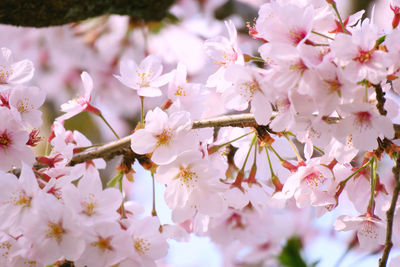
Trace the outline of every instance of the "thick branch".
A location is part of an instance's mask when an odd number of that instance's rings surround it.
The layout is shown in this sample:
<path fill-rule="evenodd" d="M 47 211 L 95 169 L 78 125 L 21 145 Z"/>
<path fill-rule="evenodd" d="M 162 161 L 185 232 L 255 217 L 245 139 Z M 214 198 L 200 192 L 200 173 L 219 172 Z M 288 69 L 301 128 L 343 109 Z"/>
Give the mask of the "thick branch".
<path fill-rule="evenodd" d="M 126 154 L 129 149 L 131 136 L 127 136 L 123 138 L 106 144 L 102 146 L 87 150 L 83 152 L 75 154 L 69 164 L 71 166 L 93 159 L 98 158 L 110 159 L 118 155 Z M 229 126 L 238 127 L 262 127 L 257 125 L 253 114 L 240 114 L 234 115 L 223 116 L 215 118 L 202 120 L 193 122 L 192 127 L 194 129 L 204 128 L 211 127 L 225 127 Z M 329 123 L 338 123 L 338 120 L 334 118 L 328 118 L 327 121 Z M 400 125 L 395 124 L 394 127 L 396 132 L 400 132 Z M 141 155 L 135 154 L 135 158 L 144 157 Z M 257 129 L 258 132 L 262 129 Z"/>
<path fill-rule="evenodd" d="M 42 27 L 61 25 L 79 21 L 98 16 L 110 14 L 128 15 L 135 19 L 142 19 L 146 21 L 158 21 L 165 17 L 170 6 L 173 4 L 174 0 L 2 0 L 0 3 L 0 23 L 5 24 L 9 24 L 19 26 Z"/>
<path fill-rule="evenodd" d="M 395 186 L 390 207 L 386 214 L 387 214 L 387 221 L 386 238 L 385 245 L 382 257 L 379 261 L 379 267 L 385 267 L 387 263 L 388 257 L 391 249 L 393 245 L 392 240 L 393 223 L 396 206 L 400 190 L 400 155 L 398 155 L 395 168 L 394 166 L 392 170 L 392 171 L 394 175 L 395 182 Z"/>
<path fill-rule="evenodd" d="M 121 155 L 126 153 L 130 146 L 131 136 L 127 136 L 121 139 L 106 144 L 102 146 L 93 148 L 83 152 L 75 154 L 69 164 L 71 166 L 91 160 L 97 158 L 101 158 L 110 159 L 118 155 Z M 194 129 L 210 127 L 220 127 L 229 126 L 242 127 L 255 126 L 257 125 L 254 118 L 253 114 L 241 114 L 239 115 L 222 116 L 216 118 L 197 121 L 193 122 L 192 128 Z M 138 157 L 141 157 L 141 155 L 134 154 Z"/>

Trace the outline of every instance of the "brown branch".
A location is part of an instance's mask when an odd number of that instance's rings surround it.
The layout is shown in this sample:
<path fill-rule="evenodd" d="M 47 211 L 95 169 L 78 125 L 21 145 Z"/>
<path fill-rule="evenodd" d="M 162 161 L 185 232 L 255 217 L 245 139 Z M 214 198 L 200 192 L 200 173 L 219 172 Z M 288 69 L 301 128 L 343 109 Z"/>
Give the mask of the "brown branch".
<path fill-rule="evenodd" d="M 19 26 L 40 27 L 44 27 L 62 25 L 83 20 L 94 17 L 109 14 L 128 15 L 135 19 L 149 21 L 158 21 L 164 18 L 167 14 L 169 8 L 175 0 L 85 0 L 0 0 L 0 23 Z"/>
<path fill-rule="evenodd" d="M 130 150 L 130 144 L 131 136 L 127 136 L 115 141 L 111 142 L 101 146 L 86 150 L 86 151 L 75 154 L 69 164 L 71 166 L 91 160 L 98 158 L 103 158 L 108 160 L 116 156 L 128 153 Z M 227 126 L 242 127 L 257 126 L 253 114 L 242 114 L 238 115 L 223 116 L 215 118 L 197 121 L 193 122 L 192 127 L 194 129 L 204 128 L 211 127 L 223 127 Z M 144 156 L 133 153 L 133 157 L 139 158 Z"/>
<path fill-rule="evenodd" d="M 69 164 L 71 166 L 88 161 L 94 159 L 99 158 L 103 158 L 107 160 L 119 155 L 127 154 L 130 149 L 130 142 L 131 136 L 127 136 L 115 141 L 111 142 L 101 146 L 86 150 L 86 151 L 75 154 Z M 230 115 L 217 117 L 215 118 L 202 120 L 193 122 L 192 127 L 194 129 L 204 128 L 211 127 L 225 127 L 229 126 L 236 127 L 258 127 L 257 130 L 258 132 L 267 130 L 269 132 L 273 132 L 266 126 L 258 126 L 254 118 L 254 115 L 248 113 L 246 114 Z M 327 118 L 327 123 L 337 123 L 339 119 L 331 118 Z M 400 133 L 400 125 L 394 124 L 395 131 Z M 143 155 L 139 155 L 134 153 L 132 156 L 137 158 L 144 157 Z M 264 128 L 266 129 L 260 129 L 260 127 Z"/>
<path fill-rule="evenodd" d="M 376 106 L 381 116 L 386 116 L 387 112 L 384 107 L 384 105 L 386 101 L 385 97 L 385 93 L 384 93 L 380 84 L 376 85 L 373 85 L 375 89 L 377 102 L 378 102 Z"/>
<path fill-rule="evenodd" d="M 393 167 L 392 171 L 394 175 L 395 185 L 392 198 L 390 207 L 386 214 L 387 216 L 387 221 L 386 238 L 384 250 L 381 258 L 379 261 L 379 267 L 385 267 L 387 263 L 388 257 L 391 249 L 393 245 L 392 240 L 393 223 L 396 206 L 400 190 L 400 155 L 398 155 L 396 163 L 396 166 Z"/>

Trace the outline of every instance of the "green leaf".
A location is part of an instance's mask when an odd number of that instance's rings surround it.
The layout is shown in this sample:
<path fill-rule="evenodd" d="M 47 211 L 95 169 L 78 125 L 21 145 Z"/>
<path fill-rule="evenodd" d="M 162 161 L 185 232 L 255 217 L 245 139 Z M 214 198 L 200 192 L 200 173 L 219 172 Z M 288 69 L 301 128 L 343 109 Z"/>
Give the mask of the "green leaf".
<path fill-rule="evenodd" d="M 302 244 L 300 238 L 296 236 L 295 236 L 291 238 L 290 238 L 285 245 L 282 250 L 282 251 L 278 257 L 279 262 L 282 266 L 289 267 L 307 267 L 307 265 L 301 255 Z"/>
<path fill-rule="evenodd" d="M 107 187 L 115 187 L 117 182 L 121 180 L 122 179 L 124 174 L 122 173 L 124 172 L 120 172 L 115 176 L 107 183 Z"/>

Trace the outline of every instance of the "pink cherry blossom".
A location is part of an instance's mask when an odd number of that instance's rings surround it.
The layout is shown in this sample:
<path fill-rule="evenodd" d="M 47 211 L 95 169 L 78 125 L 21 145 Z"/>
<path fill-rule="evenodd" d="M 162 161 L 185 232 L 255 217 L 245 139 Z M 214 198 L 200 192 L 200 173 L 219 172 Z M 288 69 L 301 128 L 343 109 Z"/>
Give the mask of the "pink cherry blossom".
<path fill-rule="evenodd" d="M 163 68 L 161 62 L 159 58 L 153 55 L 150 55 L 141 62 L 139 66 L 132 60 L 125 59 L 121 61 L 120 66 L 120 71 L 121 75 L 114 75 L 121 83 L 130 88 L 136 90 L 139 96 L 146 97 L 154 97 L 161 96 L 162 92 L 159 88 L 169 82 L 171 74 L 167 74 L 161 75 Z"/>
<path fill-rule="evenodd" d="M 385 223 L 378 219 L 366 216 L 355 217 L 344 215 L 338 217 L 334 224 L 335 230 L 340 231 L 356 230 L 358 239 L 360 244 L 360 247 L 366 250 L 371 251 L 377 248 L 378 245 L 383 245 L 385 241 L 385 230 L 386 226 Z"/>
<path fill-rule="evenodd" d="M 91 95 L 93 88 L 93 81 L 90 75 L 86 72 L 82 72 L 81 77 L 84 87 L 85 92 L 84 97 L 80 96 L 61 105 L 61 111 L 67 112 L 56 119 L 60 121 L 66 120 L 86 110 L 95 114 L 99 116 L 100 112 L 97 108 L 93 107 L 90 103 L 91 99 Z"/>
<path fill-rule="evenodd" d="M 77 188 L 71 184 L 63 189 L 63 199 L 66 205 L 73 209 L 80 218 L 84 224 L 94 224 L 103 221 L 116 221 L 121 216 L 117 213 L 117 209 L 120 207 L 122 200 L 122 194 L 117 189 L 113 188 L 102 189 L 102 184 L 99 175 L 87 175 L 80 179 Z"/>
<path fill-rule="evenodd" d="M 34 163 L 34 156 L 33 152 L 30 147 L 26 145 L 29 139 L 29 133 L 23 130 L 22 126 L 16 121 L 14 119 L 10 111 L 6 108 L 0 106 L 0 170 L 8 171 L 12 166 L 21 167 L 23 161 L 24 162 L 30 165 Z"/>
<path fill-rule="evenodd" d="M 34 68 L 33 63 L 29 60 L 25 60 L 14 62 L 12 55 L 12 51 L 7 48 L 3 47 L 1 48 L 0 63 L 0 89 L 6 87 L 9 85 L 23 84 L 31 80 L 33 76 L 34 72 Z"/>
<path fill-rule="evenodd" d="M 196 147 L 197 144 L 195 140 L 197 139 L 192 131 L 190 130 L 191 124 L 190 116 L 188 112 L 174 112 L 169 116 L 159 108 L 155 108 L 147 113 L 145 121 L 145 129 L 140 129 L 135 131 L 131 138 L 131 147 L 134 152 L 141 154 L 152 153 L 151 160 L 158 165 L 171 163 L 177 156 L 185 151 Z"/>
<path fill-rule="evenodd" d="M 42 112 L 37 109 L 43 105 L 46 96 L 44 91 L 36 87 L 26 87 L 18 86 L 20 87 L 13 88 L 10 95 L 9 102 L 12 112 L 15 116 L 18 121 L 22 121 L 34 127 L 38 127 L 43 123 L 41 118 Z"/>

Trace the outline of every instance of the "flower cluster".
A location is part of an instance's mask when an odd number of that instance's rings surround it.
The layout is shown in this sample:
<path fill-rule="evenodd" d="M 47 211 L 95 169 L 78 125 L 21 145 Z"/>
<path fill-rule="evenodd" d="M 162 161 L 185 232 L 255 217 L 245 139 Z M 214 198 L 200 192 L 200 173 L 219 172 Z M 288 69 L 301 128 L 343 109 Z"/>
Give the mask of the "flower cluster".
<path fill-rule="evenodd" d="M 121 139 L 91 100 L 96 83 L 86 71 L 80 75 L 86 93 L 61 105 L 61 111 L 66 112 L 54 121 L 48 144 L 52 148 L 36 158 L 31 148 L 40 141 L 37 128 L 42 125 L 40 106 L 44 103 L 45 93 L 38 88 L 26 85 L 33 77 L 33 63 L 27 60 L 13 62 L 10 50 L 2 47 L 0 61 L 0 234 L 0 266 L 44 266 L 69 261 L 78 266 L 153 266 L 168 253 L 168 237 L 185 241 L 187 233 L 208 236 L 223 249 L 227 266 L 240 263 L 275 265 L 284 240 L 300 235 L 305 243 L 313 230 L 309 220 L 333 211 L 341 213 L 331 226 L 338 231 L 355 230 L 360 247 L 371 252 L 384 245 L 387 220 L 386 213 L 392 201 L 396 169 L 391 173 L 388 161 L 398 161 L 399 134 L 394 125 L 399 108 L 394 98 L 400 93 L 400 49 L 399 8 L 396 0 L 389 6 L 395 12 L 391 31 L 380 28 L 360 11 L 342 20 L 334 1 L 313 0 L 295 1 L 273 0 L 261 5 L 255 24 L 249 27 L 250 36 L 256 39 L 254 56 L 243 52 L 235 25 L 232 21 L 225 21 L 226 35 L 208 38 L 204 43 L 204 50 L 215 68 L 208 68 L 201 82 L 190 75 L 190 67 L 180 61 L 172 71 L 164 66 L 160 57 L 148 54 L 139 64 L 127 57 L 122 60 L 113 75 L 141 103 L 140 121 L 130 136 Z M 165 185 L 164 201 L 172 212 L 174 226 L 162 224 L 158 218 L 153 196 L 152 216 L 145 216 L 139 204 L 125 199 L 127 188 L 124 178 L 132 182 L 132 163 L 136 160 L 151 173 L 154 182 Z M 96 148 L 82 133 L 65 129 L 63 122 L 86 110 L 100 117 L 118 139 L 102 149 L 112 151 L 107 155 L 96 154 Z M 104 188 L 99 170 L 110 164 L 105 161 L 112 154 L 124 155 L 115 175 Z M 145 104 L 163 96 L 166 102 L 145 112 Z M 352 204 L 356 214 L 342 213 L 340 208 Z M 216 113 L 228 115 L 214 119 L 209 116 Z M 394 232 L 399 233 L 399 222 L 395 220 Z M 90 155 L 77 163 L 76 156 Z M 121 147 L 125 139 L 129 141 L 128 147 Z M 399 246 L 400 239 L 393 240 L 395 246 Z M 397 203 L 394 217 L 399 216 Z"/>

